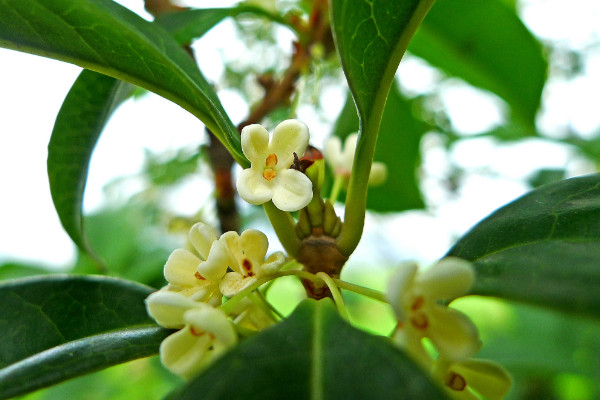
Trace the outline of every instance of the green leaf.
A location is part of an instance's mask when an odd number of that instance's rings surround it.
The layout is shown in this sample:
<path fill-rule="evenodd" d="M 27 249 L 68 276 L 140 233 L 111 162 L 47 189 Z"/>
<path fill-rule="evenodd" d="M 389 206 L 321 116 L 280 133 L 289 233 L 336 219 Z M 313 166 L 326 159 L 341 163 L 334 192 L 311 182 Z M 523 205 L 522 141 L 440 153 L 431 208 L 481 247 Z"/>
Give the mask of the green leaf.
<path fill-rule="evenodd" d="M 246 166 L 248 162 L 241 152 L 239 134 L 222 107 L 213 89 L 201 74 L 193 60 L 169 34 L 157 25 L 144 20 L 125 8 L 109 0 L 5 0 L 0 3 L 0 46 L 66 61 L 143 87 L 173 101 L 199 118 L 224 144 L 240 164 Z"/>
<path fill-rule="evenodd" d="M 368 186 L 367 208 L 378 212 L 396 212 L 425 207 L 417 180 L 417 169 L 420 164 L 420 140 L 425 131 L 425 125 L 414 117 L 412 113 L 412 103 L 402 96 L 395 84 L 391 90 L 386 103 L 383 115 L 374 157 L 374 161 L 384 162 L 389 172 L 385 184 L 378 186 Z M 334 126 L 334 135 L 344 138 L 353 132 L 357 132 L 359 123 L 354 104 L 349 96 Z"/>
<path fill-rule="evenodd" d="M 412 36 L 432 4 L 434 0 L 414 0 L 377 2 L 362 0 L 331 0 L 331 24 L 337 51 L 359 115 L 359 138 L 354 160 L 354 165 L 347 193 L 345 222 L 337 242 L 337 246 L 343 254 L 350 255 L 358 243 L 362 234 L 366 204 L 367 182 L 385 102 L 397 68 Z"/>
<path fill-rule="evenodd" d="M 131 92 L 132 86 L 111 77 L 84 69 L 73 85 L 59 111 L 48 147 L 48 160 L 47 165 L 51 195 L 62 225 L 73 241 L 84 251 L 93 254 L 84 233 L 81 207 L 91 154 L 100 135 L 107 121 L 115 109 Z"/>
<path fill-rule="evenodd" d="M 409 51 L 448 73 L 461 78 L 473 85 L 492 91 L 508 103 L 516 115 L 533 128 L 547 72 L 547 63 L 542 52 L 542 46 L 526 28 L 513 9 L 502 1 L 494 0 L 437 0 L 412 40 Z"/>
<path fill-rule="evenodd" d="M 172 332 L 159 327 L 147 326 L 120 330 L 72 341 L 49 349 L 0 370 L 0 400 L 23 394 L 88 373 L 135 359 L 155 355 L 158 351 L 161 341 Z"/>
<path fill-rule="evenodd" d="M 136 283 L 113 278 L 86 276 L 60 276 L 54 275 L 0 283 L 0 331 L 4 332 L 0 346 L 0 397 L 4 398 L 32 390 L 114 364 L 157 353 L 160 340 L 170 331 L 158 328 L 146 313 L 144 300 L 153 289 Z"/>
<path fill-rule="evenodd" d="M 547 185 L 533 191 L 498 210 L 482 221 L 458 241 L 448 254 L 474 262 L 478 277 L 471 292 L 477 294 L 495 296 L 546 306 L 561 310 L 574 312 L 600 317 L 600 173 L 566 180 Z"/>
<path fill-rule="evenodd" d="M 352 327 L 339 317 L 333 304 L 328 299 L 320 301 L 308 300 L 302 303 L 290 317 L 283 322 L 250 338 L 233 349 L 181 390 L 171 395 L 169 399 L 187 400 L 200 398 L 205 399 L 316 399 L 442 399 L 446 398 L 420 369 L 386 339 L 370 335 Z"/>

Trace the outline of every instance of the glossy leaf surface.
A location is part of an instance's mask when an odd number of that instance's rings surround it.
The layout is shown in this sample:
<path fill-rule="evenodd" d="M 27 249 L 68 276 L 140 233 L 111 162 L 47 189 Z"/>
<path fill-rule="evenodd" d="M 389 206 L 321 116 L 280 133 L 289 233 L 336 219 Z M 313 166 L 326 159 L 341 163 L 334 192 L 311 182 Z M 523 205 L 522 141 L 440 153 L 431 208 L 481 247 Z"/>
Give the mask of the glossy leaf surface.
<path fill-rule="evenodd" d="M 245 165 L 247 161 L 241 152 L 237 130 L 223 109 L 213 89 L 200 72 L 192 59 L 164 29 L 141 18 L 127 9 L 109 0 L 5 0 L 0 3 L 0 46 L 66 61 L 141 86 L 175 102 L 202 120 L 219 138 L 233 154 L 237 161 Z"/>
<path fill-rule="evenodd" d="M 285 321 L 250 338 L 233 349 L 180 391 L 171 395 L 168 399 L 241 399 L 260 398 L 265 400 L 286 399 L 442 399 L 446 398 L 410 360 L 387 340 L 373 336 L 352 327 L 340 318 L 330 300 L 315 301 L 307 300 Z"/>
<path fill-rule="evenodd" d="M 537 304 L 567 311 L 571 311 L 600 317 L 600 173 L 550 184 L 533 191 L 496 211 L 473 228 L 447 254 L 474 261 L 477 272 L 477 279 L 472 293 L 495 296 Z"/>
<path fill-rule="evenodd" d="M 3 339 L 0 344 L 0 397 L 12 395 L 18 389 L 21 393 L 117 363 L 157 353 L 160 339 L 169 331 L 159 329 L 146 313 L 144 300 L 153 289 L 143 285 L 114 278 L 90 276 L 73 276 L 50 275 L 0 283 L 0 329 L 3 333 Z M 46 376 L 42 371 L 56 370 Z M 17 381 L 21 387 L 14 388 Z"/>

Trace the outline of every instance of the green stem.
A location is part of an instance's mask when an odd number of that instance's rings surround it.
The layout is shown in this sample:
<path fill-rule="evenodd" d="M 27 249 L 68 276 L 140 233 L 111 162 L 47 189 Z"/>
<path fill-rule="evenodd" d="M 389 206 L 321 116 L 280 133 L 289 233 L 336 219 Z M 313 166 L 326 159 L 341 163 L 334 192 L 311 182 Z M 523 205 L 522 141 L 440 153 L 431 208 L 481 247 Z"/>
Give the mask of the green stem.
<path fill-rule="evenodd" d="M 255 290 L 255 296 L 251 299 L 256 302 L 265 312 L 268 311 L 268 315 L 276 321 L 279 319 L 283 319 L 284 317 L 266 298 L 260 290 Z M 274 281 L 269 281 L 272 282 Z"/>
<path fill-rule="evenodd" d="M 347 191 L 344 221 L 340 234 L 336 240 L 337 247 L 342 254 L 349 256 L 357 246 L 362 236 L 366 211 L 366 205 L 367 187 L 379 129 L 387 97 L 400 61 L 413 35 L 434 2 L 434 0 L 422 0 L 414 11 L 412 15 L 390 55 L 387 65 L 371 102 L 365 103 L 363 96 L 359 96 L 351 83 L 350 87 L 359 113 L 359 135 L 356 150 L 354 157 L 354 162 Z"/>
<path fill-rule="evenodd" d="M 344 182 L 346 178 L 342 175 L 337 174 L 339 175 L 336 175 L 334 181 L 329 198 L 330 201 L 332 205 L 336 202 Z"/>
<path fill-rule="evenodd" d="M 354 284 L 347 282 L 334 278 L 332 278 L 336 285 L 340 288 L 351 291 L 364 296 L 383 302 L 387 302 L 386 297 L 385 299 L 385 294 L 379 291 Z"/>
<path fill-rule="evenodd" d="M 294 275 L 300 278 L 310 280 L 314 282 L 321 280 L 315 276 L 315 275 L 305 271 L 291 270 L 293 271 L 281 271 L 271 274 L 263 276 L 247 287 L 238 293 L 221 306 L 221 309 L 227 314 L 231 313 L 236 305 L 253 291 L 260 287 L 262 285 L 272 280 L 285 276 L 290 276 Z"/>
<path fill-rule="evenodd" d="M 280 210 L 270 201 L 262 205 L 281 243 L 286 251 L 290 256 L 295 258 L 300 250 L 301 240 L 297 235 L 295 229 L 295 222 L 289 213 Z"/>
<path fill-rule="evenodd" d="M 342 296 L 338 288 L 338 287 L 334 281 L 330 276 L 323 272 L 319 272 L 315 275 L 319 278 L 327 285 L 330 290 L 332 294 L 333 299 L 335 303 L 339 313 L 344 319 L 349 320 L 348 313 Z"/>

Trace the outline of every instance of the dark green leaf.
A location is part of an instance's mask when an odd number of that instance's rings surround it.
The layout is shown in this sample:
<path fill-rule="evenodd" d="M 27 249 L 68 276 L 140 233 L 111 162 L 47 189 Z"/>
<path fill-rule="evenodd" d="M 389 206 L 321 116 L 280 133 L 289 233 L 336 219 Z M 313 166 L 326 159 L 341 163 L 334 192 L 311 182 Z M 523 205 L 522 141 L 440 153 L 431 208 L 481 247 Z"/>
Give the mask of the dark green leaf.
<path fill-rule="evenodd" d="M 370 335 L 354 328 L 341 319 L 330 300 L 307 300 L 285 321 L 261 333 L 237 346 L 179 392 L 173 394 L 168 398 L 181 400 L 194 399 L 289 399 L 442 399 L 446 398 L 424 373 L 386 339 Z"/>
<path fill-rule="evenodd" d="M 141 86 L 175 102 L 202 120 L 219 138 L 243 166 L 248 163 L 241 152 L 239 134 L 222 107 L 214 91 L 201 74 L 193 60 L 168 33 L 157 25 L 149 23 L 125 8 L 109 0 L 5 0 L 0 3 L 0 46 L 66 61 Z"/>
<path fill-rule="evenodd" d="M 24 393 L 53 383 L 115 364 L 157 353 L 160 340 L 169 332 L 158 327 L 147 314 L 143 301 L 153 289 L 139 284 L 114 278 L 86 276 L 59 276 L 55 275 L 17 280 L 0 284 L 0 330 L 3 334 L 0 344 L 0 383 L 0 397 L 4 398 L 19 393 Z"/>
<path fill-rule="evenodd" d="M 412 115 L 412 103 L 403 97 L 395 85 L 390 92 L 384 111 L 375 152 L 374 160 L 384 162 L 388 169 L 387 179 L 383 185 L 377 186 L 369 186 L 369 191 L 367 199 L 367 208 L 379 212 L 401 211 L 424 207 L 421 193 L 417 182 L 417 169 L 420 164 L 420 140 L 425 131 L 425 125 Z M 351 98 L 349 97 L 336 122 L 334 134 L 342 138 L 353 132 L 357 132 L 359 123 L 354 104 Z"/>
<path fill-rule="evenodd" d="M 533 191 L 498 210 L 482 221 L 458 241 L 448 254 L 475 262 L 477 277 L 472 293 L 502 297 L 600 317 L 600 173 L 550 184 Z"/>
<path fill-rule="evenodd" d="M 409 48 L 411 52 L 450 74 L 461 78 L 474 85 L 491 91 L 507 101 L 515 114 L 533 128 L 536 115 L 546 77 L 547 63 L 542 53 L 542 46 L 527 29 L 510 6 L 499 0 L 437 0 L 414 37 Z"/>
<path fill-rule="evenodd" d="M 81 210 L 83 194 L 91 155 L 99 136 L 112 112 L 131 92 L 132 87 L 124 82 L 89 70 L 84 70 L 75 82 L 62 105 L 56 120 L 48 148 L 48 173 L 51 193 L 55 207 L 64 228 L 74 242 L 82 249 L 91 254 L 93 253 L 84 234 Z"/>
<path fill-rule="evenodd" d="M 367 185 L 371 161 L 373 157 L 382 115 L 386 99 L 399 63 L 415 31 L 434 1 L 432 0 L 411 0 L 401 1 L 331 0 L 331 23 L 336 48 L 358 112 L 360 124 L 354 165 L 347 193 L 345 220 L 342 230 L 337 240 L 337 246 L 343 254 L 349 255 L 356 247 L 361 238 L 366 206 Z"/>
<path fill-rule="evenodd" d="M 36 390 L 69 379 L 114 365 L 136 359 L 157 354 L 161 341 L 172 332 L 156 326 L 147 326 L 128 329 L 123 329 L 68 342 L 27 358 L 0 370 L 0 399 L 4 399 Z"/>

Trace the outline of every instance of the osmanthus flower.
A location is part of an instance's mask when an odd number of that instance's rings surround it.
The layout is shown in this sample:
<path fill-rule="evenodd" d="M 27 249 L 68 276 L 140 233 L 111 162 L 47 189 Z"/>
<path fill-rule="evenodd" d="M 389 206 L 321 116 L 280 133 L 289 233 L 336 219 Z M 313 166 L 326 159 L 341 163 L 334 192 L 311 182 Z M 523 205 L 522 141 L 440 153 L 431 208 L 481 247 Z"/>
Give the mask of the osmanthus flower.
<path fill-rule="evenodd" d="M 474 273 L 471 264 L 464 260 L 449 257 L 422 271 L 413 263 L 407 263 L 392 276 L 389 282 L 386 296 L 394 311 L 398 321 L 394 337 L 395 341 L 404 348 L 418 361 L 425 366 L 429 366 L 431 359 L 422 344 L 422 338 L 429 338 L 435 346 L 441 357 L 451 360 L 462 360 L 470 357 L 478 351 L 481 345 L 476 327 L 466 315 L 456 310 L 447 307 L 443 302 L 452 300 L 466 293 L 473 283 Z"/>
<path fill-rule="evenodd" d="M 306 206 L 312 198 L 312 184 L 309 178 L 301 172 L 290 168 L 294 160 L 294 153 L 301 158 L 309 142 L 309 131 L 305 124 L 296 120 L 284 120 L 274 129 L 273 136 L 269 142 L 269 132 L 261 125 L 255 124 L 244 127 L 241 134 L 241 143 L 243 152 L 251 163 L 251 167 L 242 171 L 237 180 L 237 189 L 241 197 L 246 201 L 256 206 L 272 200 L 275 206 L 284 211 L 296 211 Z"/>
<path fill-rule="evenodd" d="M 208 304 L 195 301 L 183 294 L 166 290 L 161 290 L 150 295 L 146 300 L 147 311 L 161 326 L 180 330 L 164 339 L 160 346 L 160 356 L 163 364 L 174 373 L 187 379 L 192 377 L 227 349 L 237 343 L 237 336 L 231 322 L 223 311 Z"/>
<path fill-rule="evenodd" d="M 325 144 L 324 151 L 325 160 L 329 163 L 335 176 L 350 177 L 354 160 L 358 138 L 358 133 L 352 133 L 345 140 L 343 148 L 340 138 L 334 136 L 328 139 Z M 380 185 L 385 181 L 387 174 L 387 168 L 385 164 L 381 162 L 373 162 L 371 168 L 369 179 L 369 184 L 374 185 Z"/>
<path fill-rule="evenodd" d="M 226 272 L 229 260 L 229 254 L 223 243 L 219 242 L 212 228 L 204 223 L 197 223 L 189 230 L 189 240 L 192 250 L 176 249 L 169 257 L 164 268 L 164 274 L 168 283 L 167 290 L 178 292 L 194 300 L 202 302 L 208 302 L 214 305 L 220 305 L 222 297 L 219 288 L 219 283 Z"/>
<path fill-rule="evenodd" d="M 265 234 L 257 230 L 252 229 L 248 229 L 240 235 L 232 231 L 224 233 L 219 240 L 228 250 L 230 257 L 228 265 L 232 271 L 227 273 L 222 279 L 219 287 L 221 292 L 227 297 L 231 297 L 242 290 L 262 276 L 276 272 L 280 269 L 285 260 L 283 252 L 275 252 L 265 259 L 268 248 L 268 240 Z"/>
<path fill-rule="evenodd" d="M 481 398 L 474 393 L 474 391 L 488 400 L 502 400 L 508 392 L 512 384 L 512 380 L 510 376 L 503 367 L 496 363 L 488 360 L 478 359 L 469 359 L 460 361 L 450 362 L 441 358 L 434 363 L 433 371 L 433 375 L 437 378 L 441 380 L 448 393 L 453 397 L 457 399 L 470 400 L 478 400 Z"/>

